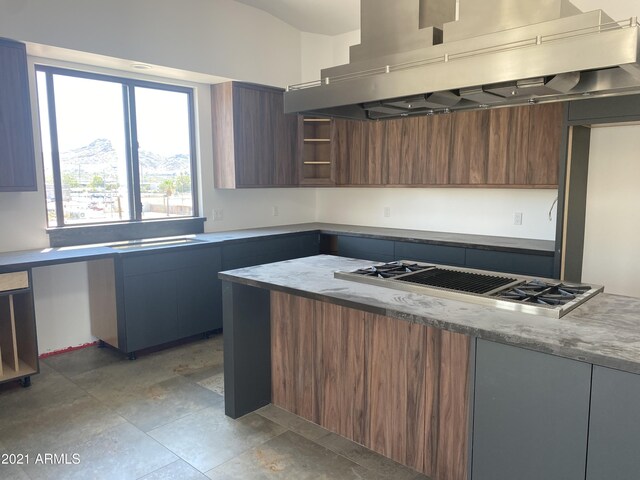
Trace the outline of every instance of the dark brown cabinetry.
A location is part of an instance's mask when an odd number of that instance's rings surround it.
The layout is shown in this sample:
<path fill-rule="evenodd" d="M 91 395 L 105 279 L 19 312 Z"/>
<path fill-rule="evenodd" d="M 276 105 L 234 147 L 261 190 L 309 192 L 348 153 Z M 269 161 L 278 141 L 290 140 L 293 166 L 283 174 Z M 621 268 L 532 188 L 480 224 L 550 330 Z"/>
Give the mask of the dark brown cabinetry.
<path fill-rule="evenodd" d="M 0 191 L 36 191 L 35 160 L 31 114 L 29 96 L 26 53 L 26 48 L 24 44 L 0 38 Z"/>
<path fill-rule="evenodd" d="M 527 184 L 545 186 L 558 184 L 558 166 L 562 141 L 562 130 L 563 104 L 559 103 L 530 106 L 529 137 L 528 146 L 529 150 L 527 180 Z"/>
<path fill-rule="evenodd" d="M 212 120 L 214 151 L 214 184 L 216 188 L 265 187 L 294 186 L 298 184 L 297 161 L 297 115 L 285 115 L 284 111 L 282 90 L 274 88 L 235 82 L 212 85 Z"/>
<path fill-rule="evenodd" d="M 451 151 L 449 167 L 449 183 L 455 185 L 482 185 L 487 183 L 486 169 L 489 149 L 489 111 L 461 112 L 453 114 L 452 122 Z"/>
<path fill-rule="evenodd" d="M 428 116 L 387 121 L 385 131 L 385 152 L 388 164 L 388 177 L 387 184 L 392 185 L 443 185 L 449 183 L 449 175 L 448 168 L 451 149 L 451 116 Z"/>
<path fill-rule="evenodd" d="M 487 177 L 487 183 L 491 185 L 525 185 L 527 181 L 529 150 L 529 143 L 530 107 L 514 107 L 491 110 L 489 118 L 489 135 Z"/>
<path fill-rule="evenodd" d="M 332 157 L 337 169 L 337 184 L 347 186 L 371 185 L 412 186 L 548 187 L 557 187 L 562 131 L 563 106 L 559 104 L 537 105 L 455 113 L 451 114 L 365 122 L 335 119 L 336 141 Z"/>

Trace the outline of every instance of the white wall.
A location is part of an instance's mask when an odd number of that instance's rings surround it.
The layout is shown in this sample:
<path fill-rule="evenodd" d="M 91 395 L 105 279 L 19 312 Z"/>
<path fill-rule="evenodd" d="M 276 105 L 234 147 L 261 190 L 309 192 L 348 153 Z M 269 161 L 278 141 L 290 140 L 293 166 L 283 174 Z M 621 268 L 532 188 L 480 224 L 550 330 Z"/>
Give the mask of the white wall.
<path fill-rule="evenodd" d="M 344 188 L 317 190 L 317 221 L 396 228 L 405 228 L 422 230 L 555 240 L 556 207 L 549 221 L 549 211 L 557 194 L 556 190 L 465 189 L 449 188 Z M 514 212 L 523 212 L 523 225 L 514 225 Z M 389 207 L 390 217 L 384 217 L 385 207 Z"/>
<path fill-rule="evenodd" d="M 604 284 L 606 292 L 640 297 L 640 285 L 637 280 L 640 269 L 640 162 L 637 155 L 640 150 L 640 126 L 635 125 L 592 129 L 589 163 L 583 267 L 582 281 Z"/>
<path fill-rule="evenodd" d="M 196 72 L 272 85 L 285 86 L 300 80 L 300 43 L 298 30 L 264 12 L 231 0 L 103 0 L 0 0 L 0 36 L 26 41 Z"/>

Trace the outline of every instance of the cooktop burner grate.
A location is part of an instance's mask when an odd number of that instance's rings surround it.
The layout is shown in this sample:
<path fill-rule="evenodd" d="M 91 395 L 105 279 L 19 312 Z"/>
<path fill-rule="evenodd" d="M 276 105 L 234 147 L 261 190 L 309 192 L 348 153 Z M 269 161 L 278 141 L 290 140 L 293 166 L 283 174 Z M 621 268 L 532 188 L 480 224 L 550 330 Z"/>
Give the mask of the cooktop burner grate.
<path fill-rule="evenodd" d="M 435 267 L 430 269 L 421 271 L 403 276 L 395 279 L 395 280 L 462 292 L 478 294 L 484 294 L 517 281 L 517 279 L 505 277 L 453 270 L 442 269 Z"/>

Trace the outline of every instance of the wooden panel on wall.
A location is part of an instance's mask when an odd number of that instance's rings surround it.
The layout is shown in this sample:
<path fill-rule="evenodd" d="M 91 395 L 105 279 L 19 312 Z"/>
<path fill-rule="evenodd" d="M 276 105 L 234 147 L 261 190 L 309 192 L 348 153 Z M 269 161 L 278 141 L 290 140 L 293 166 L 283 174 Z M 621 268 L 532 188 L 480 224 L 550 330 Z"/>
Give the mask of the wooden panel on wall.
<path fill-rule="evenodd" d="M 336 183 L 339 185 L 357 185 L 369 183 L 367 159 L 365 153 L 364 122 L 356 120 L 335 119 L 333 124 L 334 134 L 331 140 L 331 161 L 335 164 L 336 172 Z"/>
<path fill-rule="evenodd" d="M 426 117 L 411 117 L 386 121 L 387 125 L 386 134 L 386 153 L 388 165 L 388 184 L 393 185 L 407 185 L 424 183 L 426 177 L 427 159 L 426 136 L 425 131 Z"/>
<path fill-rule="evenodd" d="M 548 104 L 530 106 L 529 154 L 528 161 L 528 183 L 534 185 L 558 185 L 558 169 L 562 139 L 562 122 L 564 110 L 564 103 L 552 103 Z"/>
<path fill-rule="evenodd" d="M 217 140 L 213 142 L 214 188 L 236 188 L 235 156 L 234 145 L 233 112 L 232 82 L 217 84 L 211 86 L 212 117 L 212 131 L 214 139 L 224 139 L 224 141 Z"/>
<path fill-rule="evenodd" d="M 468 185 L 485 184 L 487 179 L 486 173 L 488 154 L 489 111 L 484 110 L 480 111 L 469 111 L 453 113 L 452 127 L 451 154 L 449 169 L 449 184 Z"/>
<path fill-rule="evenodd" d="M 487 183 L 498 185 L 525 185 L 527 181 L 530 113 L 530 106 L 492 109 L 490 113 L 489 130 L 488 163 L 487 168 Z"/>
<path fill-rule="evenodd" d="M 234 141 L 236 169 L 236 178 L 238 186 L 249 186 L 270 185 L 273 180 L 274 152 L 272 126 L 268 112 L 269 102 L 267 96 L 261 90 L 234 85 L 233 90 L 233 111 Z"/>
<path fill-rule="evenodd" d="M 292 186 L 297 185 L 298 181 L 298 141 L 297 136 L 298 122 L 298 118 L 297 114 L 283 114 L 284 110 L 284 101 L 283 94 L 279 92 L 270 92 L 268 96 L 269 104 L 267 108 L 271 115 L 271 121 L 273 125 L 274 151 L 274 162 L 273 185 L 280 186 Z"/>
<path fill-rule="evenodd" d="M 273 403 L 382 454 L 430 476 L 435 480 L 466 480 L 469 397 L 469 337 L 391 318 L 272 291 L 272 359 Z"/>
<path fill-rule="evenodd" d="M 425 177 L 420 179 L 424 184 L 435 185 L 443 185 L 449 183 L 449 159 L 451 152 L 452 119 L 451 115 L 437 115 L 425 117 L 426 138 L 420 140 L 426 142 L 426 166 Z"/>

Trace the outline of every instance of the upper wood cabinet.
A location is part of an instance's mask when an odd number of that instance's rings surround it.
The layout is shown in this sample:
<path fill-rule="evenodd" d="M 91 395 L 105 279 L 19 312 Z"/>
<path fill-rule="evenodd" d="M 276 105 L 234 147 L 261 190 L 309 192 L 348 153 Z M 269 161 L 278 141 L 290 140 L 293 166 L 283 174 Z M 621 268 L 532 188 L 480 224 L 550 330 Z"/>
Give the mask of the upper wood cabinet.
<path fill-rule="evenodd" d="M 336 119 L 333 123 L 332 150 L 332 157 L 336 167 L 336 184 L 343 185 L 374 186 L 383 184 L 383 153 L 382 148 L 384 143 L 385 135 L 378 122 Z"/>
<path fill-rule="evenodd" d="M 487 166 L 489 146 L 489 110 L 474 111 L 454 113 L 452 121 L 451 151 L 449 167 L 449 183 L 455 185 L 481 185 L 487 183 Z"/>
<path fill-rule="evenodd" d="M 490 111 L 489 142 L 489 153 L 487 169 L 487 184 L 492 185 L 537 186 L 556 186 L 558 182 L 558 168 L 561 146 L 563 106 L 558 103 L 496 109 Z"/>
<path fill-rule="evenodd" d="M 283 91 L 279 89 L 235 82 L 216 84 L 211 87 L 212 105 L 212 119 L 214 158 L 214 187 L 219 188 L 264 187 L 293 186 L 298 184 L 297 163 L 297 114 L 284 115 Z"/>
<path fill-rule="evenodd" d="M 529 139 L 530 107 L 514 107 L 491 110 L 489 120 L 489 137 L 487 175 L 487 183 L 494 185 L 525 185 L 527 181 L 529 150 Z"/>
<path fill-rule="evenodd" d="M 527 180 L 526 184 L 544 186 L 554 186 L 558 184 L 558 167 L 561 154 L 562 138 L 562 130 L 564 106 L 560 103 L 529 106 L 530 114 L 528 148 L 529 148 Z"/>
<path fill-rule="evenodd" d="M 0 191 L 37 191 L 36 178 L 32 120 L 29 96 L 26 49 L 24 44 L 0 38 Z"/>
<path fill-rule="evenodd" d="M 382 123 L 386 125 L 384 129 L 386 135 L 384 153 L 386 157 L 388 176 L 388 184 L 414 186 L 423 185 L 443 185 L 449 183 L 449 160 L 451 149 L 451 115 L 443 116 L 427 116 L 390 120 Z"/>

